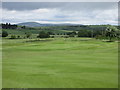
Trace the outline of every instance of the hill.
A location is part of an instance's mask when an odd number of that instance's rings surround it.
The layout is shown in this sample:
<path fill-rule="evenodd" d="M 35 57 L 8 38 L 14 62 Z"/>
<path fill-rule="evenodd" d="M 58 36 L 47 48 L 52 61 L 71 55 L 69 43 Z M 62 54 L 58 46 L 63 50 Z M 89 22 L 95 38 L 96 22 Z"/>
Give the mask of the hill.
<path fill-rule="evenodd" d="M 22 22 L 24 23 L 18 23 L 17 25 L 23 26 L 34 27 L 38 27 L 43 26 L 45 25 L 35 22 Z"/>
<path fill-rule="evenodd" d="M 71 26 L 80 25 L 82 24 L 73 24 L 67 23 L 55 24 L 48 24 L 50 23 L 46 24 L 41 23 L 43 24 L 35 22 L 22 22 L 24 23 L 19 23 L 16 25 L 24 26 L 33 27 L 37 27 L 50 26 L 66 26 L 73 25 Z"/>

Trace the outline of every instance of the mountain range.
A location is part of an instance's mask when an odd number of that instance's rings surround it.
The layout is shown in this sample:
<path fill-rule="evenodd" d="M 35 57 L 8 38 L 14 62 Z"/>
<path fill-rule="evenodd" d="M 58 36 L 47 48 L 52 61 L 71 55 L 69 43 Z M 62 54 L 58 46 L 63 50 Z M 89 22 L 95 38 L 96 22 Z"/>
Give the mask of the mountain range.
<path fill-rule="evenodd" d="M 22 22 L 24 23 L 19 23 L 16 25 L 24 26 L 33 27 L 37 27 L 50 26 L 54 26 L 67 25 L 82 25 L 80 24 L 72 24 L 68 23 L 56 24 L 46 24 L 34 22 Z"/>

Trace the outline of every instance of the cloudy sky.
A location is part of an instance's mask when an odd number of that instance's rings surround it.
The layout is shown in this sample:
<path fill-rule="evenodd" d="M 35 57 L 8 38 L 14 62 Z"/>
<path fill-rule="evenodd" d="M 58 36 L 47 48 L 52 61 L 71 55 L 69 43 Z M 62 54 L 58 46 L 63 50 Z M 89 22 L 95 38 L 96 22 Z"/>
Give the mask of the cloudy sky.
<path fill-rule="evenodd" d="M 13 23 L 30 22 L 48 23 L 56 24 L 63 23 L 83 24 L 112 24 L 117 25 L 118 21 L 118 3 L 116 2 L 3 2 L 2 4 L 2 8 L 0 8 L 2 11 L 2 21 L 3 23 L 8 22 Z"/>

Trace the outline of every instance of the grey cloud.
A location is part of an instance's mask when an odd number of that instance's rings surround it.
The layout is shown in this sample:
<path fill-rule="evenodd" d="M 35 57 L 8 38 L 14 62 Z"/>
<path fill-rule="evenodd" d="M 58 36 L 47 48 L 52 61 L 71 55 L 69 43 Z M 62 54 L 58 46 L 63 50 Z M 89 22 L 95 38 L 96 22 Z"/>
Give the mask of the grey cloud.
<path fill-rule="evenodd" d="M 21 10 L 19 11 L 24 10 L 31 10 L 43 8 L 54 8 L 62 10 L 72 11 L 76 10 L 74 11 L 78 10 L 77 11 L 83 10 L 88 11 L 92 10 L 96 10 L 101 9 L 99 10 L 107 9 L 116 8 L 117 6 L 117 2 L 3 2 L 2 7 L 4 8 L 2 9 L 15 10 Z"/>
<path fill-rule="evenodd" d="M 119 2 L 119 0 L 29 0 L 29 2 Z M 28 0 L 5 0 L 2 2 L 22 2 L 20 1 L 24 2 L 28 2 Z"/>
<path fill-rule="evenodd" d="M 113 2 L 73 2 L 75 3 L 71 2 L 36 2 L 3 2 L 3 17 L 2 15 L 3 22 L 9 22 L 16 23 L 32 21 L 37 21 L 45 23 L 49 23 L 55 22 L 53 23 L 64 22 L 76 23 L 85 24 L 100 24 L 102 23 L 113 24 L 117 22 L 116 20 L 117 18 L 117 3 Z"/>
<path fill-rule="evenodd" d="M 31 10 L 43 8 L 57 8 L 65 6 L 63 5 L 67 3 L 63 3 L 51 2 L 47 3 L 49 2 L 3 2 L 2 6 L 3 5 L 2 7 L 5 9 L 12 10 Z"/>

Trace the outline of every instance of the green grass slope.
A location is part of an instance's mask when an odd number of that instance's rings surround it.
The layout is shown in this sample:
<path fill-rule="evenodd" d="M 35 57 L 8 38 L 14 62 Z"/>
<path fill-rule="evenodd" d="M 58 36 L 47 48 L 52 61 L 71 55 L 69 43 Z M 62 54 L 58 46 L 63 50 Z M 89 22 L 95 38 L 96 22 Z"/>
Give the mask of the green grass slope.
<path fill-rule="evenodd" d="M 22 40 L 17 39 L 15 40 L 11 40 L 3 39 L 3 88 L 117 88 L 118 84 L 118 49 L 117 42 L 103 42 L 101 41 L 88 38 L 71 38 L 63 39 L 65 38 L 61 38 L 57 39 L 53 39 L 49 41 L 49 38 L 47 41 L 29 42 L 24 42 L 27 40 Z"/>

